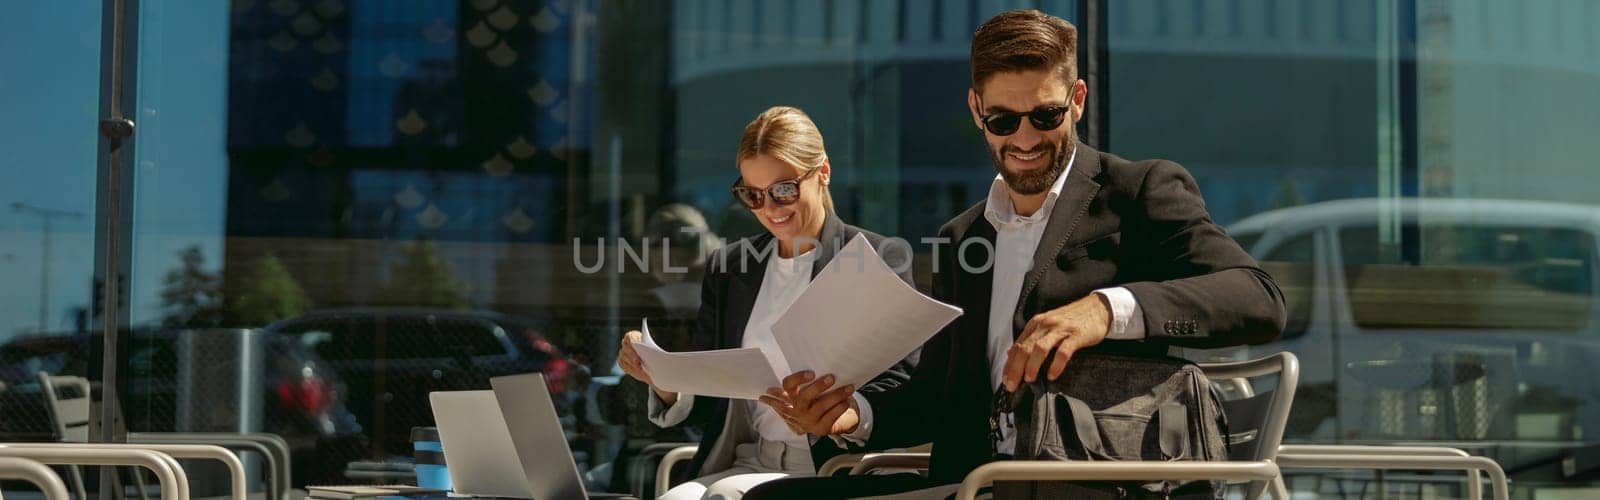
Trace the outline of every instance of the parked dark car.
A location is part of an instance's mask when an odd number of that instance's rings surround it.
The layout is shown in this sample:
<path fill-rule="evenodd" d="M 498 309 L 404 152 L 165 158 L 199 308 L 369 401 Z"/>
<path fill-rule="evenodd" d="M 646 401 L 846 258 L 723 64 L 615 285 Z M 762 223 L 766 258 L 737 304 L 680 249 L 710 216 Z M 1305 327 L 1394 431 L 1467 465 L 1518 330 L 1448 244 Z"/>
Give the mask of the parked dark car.
<path fill-rule="evenodd" d="M 534 320 L 486 312 L 379 308 L 319 311 L 269 325 L 265 330 L 311 351 L 325 359 L 347 384 L 346 401 L 357 419 L 366 425 L 372 441 L 369 458 L 382 459 L 410 454 L 410 428 L 434 425 L 428 395 L 431 391 L 488 389 L 490 377 L 531 372 L 545 373 L 562 415 L 571 415 L 569 405 L 583 390 L 572 382 L 577 366 L 543 336 L 544 325 Z"/>
<path fill-rule="evenodd" d="M 338 479 L 338 475 L 317 474 L 323 470 L 340 471 L 351 454 L 366 446 L 362 426 L 344 404 L 345 385 L 324 361 L 288 338 L 264 336 L 263 377 L 259 394 L 263 401 L 262 431 L 280 435 L 290 444 L 297 484 Z M 92 348 L 102 342 L 102 336 L 69 333 L 18 337 L 0 346 L 0 380 L 6 387 L 0 394 L 0 430 L 5 440 L 44 441 L 57 440 L 37 377 L 41 371 L 54 375 L 86 376 L 93 361 Z M 120 399 L 128 430 L 138 432 L 168 432 L 177 430 L 180 400 L 180 330 L 144 329 L 132 331 L 125 348 L 127 391 Z M 200 363 L 236 363 L 231 359 L 196 359 Z M 236 410 L 221 402 L 216 411 L 227 414 Z M 201 335 L 233 335 L 237 330 L 222 330 Z"/>

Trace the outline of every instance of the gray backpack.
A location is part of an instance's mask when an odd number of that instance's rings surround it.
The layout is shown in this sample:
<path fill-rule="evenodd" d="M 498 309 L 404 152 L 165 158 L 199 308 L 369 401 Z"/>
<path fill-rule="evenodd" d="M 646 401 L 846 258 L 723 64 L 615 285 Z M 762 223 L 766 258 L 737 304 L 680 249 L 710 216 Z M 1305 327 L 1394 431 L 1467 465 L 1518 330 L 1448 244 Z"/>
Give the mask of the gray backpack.
<path fill-rule="evenodd" d="M 1073 357 L 1065 373 L 1054 382 L 1041 375 L 1035 383 L 1021 385 L 1015 393 L 998 390 L 991 420 L 991 439 L 998 439 L 1000 425 L 1008 425 L 1007 412 L 1015 415 L 1016 444 L 1014 458 L 1022 460 L 1132 461 L 1227 460 L 1226 423 L 1221 403 L 1203 372 L 1193 363 L 1176 357 L 1134 357 L 1081 352 Z M 992 489 L 995 499 L 1114 498 L 1216 498 L 1224 491 L 1221 481 L 1091 482 L 1037 481 L 996 483 Z"/>

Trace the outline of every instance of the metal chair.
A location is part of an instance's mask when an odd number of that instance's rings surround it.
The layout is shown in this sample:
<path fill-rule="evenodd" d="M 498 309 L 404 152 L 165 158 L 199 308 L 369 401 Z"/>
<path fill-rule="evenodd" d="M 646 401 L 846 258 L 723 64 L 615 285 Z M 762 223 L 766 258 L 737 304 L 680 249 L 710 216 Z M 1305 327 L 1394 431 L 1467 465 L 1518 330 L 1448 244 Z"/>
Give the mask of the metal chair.
<path fill-rule="evenodd" d="M 613 460 L 618 468 L 613 477 L 613 484 L 617 484 L 616 474 L 624 474 L 627 479 L 627 492 L 638 498 L 654 498 L 660 495 L 661 491 L 656 491 L 658 483 L 659 462 L 667 453 L 678 447 L 693 444 L 685 442 L 667 441 L 649 444 L 628 455 L 626 459 L 620 458 Z M 626 471 L 620 470 L 623 465 L 627 467 Z"/>
<path fill-rule="evenodd" d="M 97 444 L 55 443 L 31 443 L 24 445 L 0 444 L 0 458 L 16 458 L 32 460 L 45 464 L 72 466 L 92 465 L 109 466 L 133 466 L 148 469 L 155 475 L 163 499 L 186 500 L 190 498 L 187 475 L 172 456 L 145 449 L 127 448 L 110 448 Z"/>
<path fill-rule="evenodd" d="M 41 371 L 37 375 L 45 402 L 45 407 L 52 424 L 52 429 L 58 441 L 69 443 L 86 443 L 88 439 L 93 385 L 85 378 L 76 376 L 57 376 Z M 66 465 L 73 491 L 80 498 L 86 498 L 86 494 L 81 467 L 77 465 Z M 149 500 L 141 477 L 135 469 L 132 473 L 140 499 Z M 72 397 L 62 397 L 60 389 L 71 389 L 73 393 Z"/>
<path fill-rule="evenodd" d="M 232 496 L 237 500 L 246 500 L 248 484 L 241 462 L 235 454 L 206 440 L 197 439 L 197 435 L 176 434 L 129 434 L 129 443 L 86 443 L 91 415 L 92 386 L 86 378 L 72 376 L 54 376 L 41 371 L 38 376 L 48 411 L 57 434 L 64 443 L 20 443 L 9 445 L 14 448 L 44 447 L 57 448 L 62 446 L 89 447 L 94 449 L 125 448 L 150 450 L 176 458 L 216 460 L 224 464 L 230 475 Z M 239 441 L 248 441 L 259 447 L 261 453 L 268 458 L 270 470 L 277 462 L 270 448 L 282 448 L 282 454 L 287 455 L 287 445 L 280 439 L 258 438 L 238 438 Z M 80 497 L 86 495 L 78 465 L 69 465 L 73 487 Z M 142 499 L 146 496 L 142 478 L 135 469 L 133 476 Z M 75 388 L 73 397 L 63 397 L 58 388 Z M 269 479 L 268 484 L 269 498 L 283 498 L 270 496 L 275 488 Z M 134 443 L 139 437 L 152 438 L 146 442 Z M 279 473 L 277 477 L 287 479 L 287 475 Z"/>
<path fill-rule="evenodd" d="M 835 475 L 839 470 L 847 470 L 860 462 L 872 453 L 862 453 L 860 454 L 842 454 L 834 457 L 823 464 L 818 470 L 818 477 L 827 477 Z"/>
<path fill-rule="evenodd" d="M 666 453 L 663 457 L 657 471 L 656 482 L 656 491 L 657 495 L 664 493 L 672 487 L 671 476 L 672 468 L 679 462 L 691 460 L 698 451 L 698 445 L 682 445 L 674 448 Z"/>
<path fill-rule="evenodd" d="M 1458 470 L 1467 472 L 1467 497 L 1474 499 L 1481 498 L 1481 472 L 1490 474 L 1493 499 L 1500 500 L 1507 498 L 1507 482 L 1500 466 L 1488 458 L 1471 456 L 1463 451 L 1451 448 L 1419 446 L 1297 445 L 1280 443 L 1284 421 L 1275 417 L 1267 422 L 1277 422 L 1264 431 L 1266 436 L 1278 436 L 1277 452 L 1272 460 L 1279 468 L 1414 470 Z M 1274 356 L 1250 362 L 1200 365 L 1214 382 L 1228 388 L 1228 392 L 1238 397 L 1251 398 L 1258 397 L 1245 378 L 1267 374 L 1254 365 L 1278 357 Z M 831 462 L 827 465 L 837 467 L 852 466 L 852 475 L 884 468 L 926 468 L 927 454 L 884 453 L 839 457 L 840 463 Z M 1095 474 L 1121 473 L 1113 470 L 1095 470 L 1099 465 L 1079 462 L 1076 468 L 1084 478 L 1106 480 L 1119 478 Z M 1278 387 L 1292 387 L 1298 378 L 1297 362 L 1290 364 L 1281 359 L 1277 362 L 1284 365 Z M 1281 471 L 1268 484 L 1274 498 L 1287 499 L 1288 493 Z M 1262 494 L 1257 481 L 1253 481 L 1248 498 L 1256 498 Z M 1257 456 L 1267 456 L 1260 453 L 1269 442 L 1259 441 L 1252 452 Z M 1238 421 L 1230 411 L 1231 430 L 1239 432 Z M 1274 395 L 1286 402 L 1292 399 L 1292 392 Z M 1249 471 L 1238 471 L 1245 475 L 1262 474 L 1265 470 Z M 1002 477 L 1021 479 L 1027 474 Z M 1107 464 L 1141 466 L 1154 464 Z M 1161 479 L 1186 478 L 1166 476 Z M 1288 415 L 1286 409 L 1280 415 Z"/>
<path fill-rule="evenodd" d="M 182 444 L 219 446 L 236 452 L 243 451 L 254 452 L 262 456 L 267 466 L 268 477 L 265 478 L 267 499 L 290 500 L 292 487 L 290 472 L 292 468 L 290 450 L 286 441 L 278 435 L 269 433 L 142 433 L 129 432 L 127 436 L 128 443 L 151 444 Z"/>
<path fill-rule="evenodd" d="M 903 468 L 896 465 L 898 462 L 885 461 L 889 456 L 907 458 L 910 468 L 919 470 L 926 467 L 927 452 L 895 453 L 887 452 L 877 453 L 845 454 L 836 456 L 823 464 L 818 471 L 818 477 L 826 477 L 835 475 L 841 470 L 845 471 L 850 475 L 854 475 L 859 466 L 864 471 Z"/>
<path fill-rule="evenodd" d="M 1496 500 L 1506 500 L 1509 494 L 1507 479 L 1501 467 L 1490 458 L 1473 456 L 1456 448 L 1424 446 L 1306 445 L 1280 445 L 1277 461 L 1280 468 L 1401 470 L 1455 470 L 1467 472 L 1466 498 L 1477 500 L 1482 498 L 1480 473 L 1488 473 L 1491 480 L 1491 495 Z M 1282 474 L 1274 480 L 1276 488 L 1285 488 Z"/>
<path fill-rule="evenodd" d="M 58 475 L 42 463 L 31 459 L 8 457 L 0 457 L 0 479 L 20 480 L 30 482 L 40 489 L 46 500 L 70 500 L 66 487 Z"/>
<path fill-rule="evenodd" d="M 1281 352 L 1261 358 L 1244 362 L 1200 364 L 1201 369 L 1213 380 L 1248 379 L 1277 374 L 1276 387 L 1272 390 L 1226 400 L 1221 404 L 1229 422 L 1230 460 L 1200 462 L 1132 462 L 1000 461 L 988 463 L 969 473 L 958 491 L 957 499 L 973 499 L 980 488 L 995 481 L 1010 480 L 1095 480 L 1125 481 L 1175 479 L 1192 480 L 1219 480 L 1248 483 L 1245 498 L 1257 499 L 1280 474 L 1274 462 L 1284 431 L 1298 380 L 1298 361 L 1291 353 Z M 1274 490 L 1274 496 L 1287 500 L 1286 492 Z"/>
<path fill-rule="evenodd" d="M 1245 499 L 1258 498 L 1271 486 L 1275 498 L 1287 499 L 1287 492 L 1280 488 L 1278 467 L 1274 462 L 1285 429 L 1299 374 L 1298 359 L 1286 351 L 1250 361 L 1227 363 L 1203 363 L 1198 366 L 1214 381 L 1255 378 L 1274 374 L 1278 375 L 1275 389 L 1257 394 L 1252 391 L 1233 391 L 1236 397 L 1223 401 L 1223 409 L 1229 420 L 1230 460 L 1203 462 L 1144 462 L 1024 461 L 1020 460 L 992 462 L 979 467 L 967 475 L 956 495 L 960 499 L 973 499 L 981 488 L 996 481 L 1083 480 L 1108 481 L 1185 480 L 1219 480 L 1248 483 Z M 851 474 L 862 474 L 880 467 L 910 468 L 927 466 L 928 454 L 884 454 L 855 465 Z"/>
<path fill-rule="evenodd" d="M 1482 472 L 1491 474 L 1492 495 L 1498 500 L 1505 499 L 1508 494 L 1507 482 L 1499 465 L 1491 460 L 1473 456 L 1460 449 L 1435 446 L 1403 446 L 1284 444 L 1279 446 L 1276 462 L 1279 468 L 1319 469 L 1420 470 L 1455 470 L 1467 472 L 1466 498 L 1481 499 Z M 1240 394 L 1252 394 L 1252 387 L 1241 378 L 1217 382 Z M 1275 495 L 1282 496 L 1287 494 L 1284 474 L 1272 480 Z M 1397 457 L 1399 461 L 1386 460 Z"/>
<path fill-rule="evenodd" d="M 837 456 L 822 465 L 817 475 L 823 477 L 830 476 L 841 470 L 850 469 L 852 474 L 856 474 L 855 469 L 864 465 L 870 468 L 895 468 L 896 462 L 888 461 L 893 458 L 910 457 L 913 464 L 918 464 L 922 467 L 926 467 L 927 451 L 932 445 L 923 445 L 909 449 L 903 453 L 892 452 L 888 453 L 846 454 Z M 656 495 L 663 493 L 672 486 L 671 471 L 679 462 L 691 460 L 698 450 L 698 445 L 677 445 L 666 452 L 656 472 Z M 659 446 L 664 444 L 651 445 Z"/>
<path fill-rule="evenodd" d="M 138 451 L 157 453 L 169 460 L 180 458 L 187 459 L 203 459 L 220 461 L 228 469 L 231 481 L 231 499 L 236 500 L 248 500 L 247 484 L 242 464 L 236 455 L 224 448 L 208 445 L 176 445 L 109 443 L 9 443 L 4 446 L 8 449 L 23 453 L 30 453 L 38 451 L 52 452 L 60 450 L 101 452 Z M 172 465 L 179 474 L 184 472 L 173 460 Z M 188 494 L 186 474 L 182 474 L 185 478 L 183 493 Z M 112 464 L 77 464 L 81 465 L 114 465 Z"/>
<path fill-rule="evenodd" d="M 926 467 L 926 458 L 932 447 L 931 442 L 916 446 L 902 449 L 891 449 L 884 452 L 839 455 L 824 463 L 817 475 L 823 477 L 831 476 L 842 470 L 849 470 L 851 475 L 859 467 L 862 471 L 892 469 L 906 469 L 917 470 Z"/>

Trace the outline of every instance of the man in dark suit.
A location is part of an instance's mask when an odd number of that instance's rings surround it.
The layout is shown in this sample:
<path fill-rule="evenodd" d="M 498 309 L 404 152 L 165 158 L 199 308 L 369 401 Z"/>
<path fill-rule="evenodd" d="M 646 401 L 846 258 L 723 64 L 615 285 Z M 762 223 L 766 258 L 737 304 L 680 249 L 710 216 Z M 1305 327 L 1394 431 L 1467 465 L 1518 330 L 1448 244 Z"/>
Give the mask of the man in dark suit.
<path fill-rule="evenodd" d="M 989 422 L 991 396 L 998 385 L 1011 389 L 1038 376 L 1057 378 L 1078 351 L 1160 356 L 1171 346 L 1208 348 L 1266 342 L 1278 337 L 1284 322 L 1283 296 L 1273 280 L 1210 219 L 1193 178 L 1178 164 L 1163 160 L 1129 161 L 1078 143 L 1073 124 L 1081 118 L 1087 88 L 1076 76 L 1076 29 L 1064 20 L 1036 11 L 1012 11 L 995 16 L 975 32 L 972 44 L 972 86 L 967 99 L 975 126 L 983 132 L 998 173 L 988 198 L 945 224 L 939 234 L 950 242 L 935 255 L 934 297 L 964 308 L 965 314 L 928 341 L 910 381 L 898 388 L 865 396 L 865 404 L 803 371 L 789 377 L 765 401 L 812 433 L 871 450 L 933 443 L 929 477 L 898 475 L 783 480 L 750 491 L 746 498 L 828 498 L 885 494 L 957 483 L 975 467 L 1013 451 L 1014 437 L 1004 425 L 1000 443 L 991 443 Z M 840 406 L 856 411 L 857 422 L 837 422 Z"/>

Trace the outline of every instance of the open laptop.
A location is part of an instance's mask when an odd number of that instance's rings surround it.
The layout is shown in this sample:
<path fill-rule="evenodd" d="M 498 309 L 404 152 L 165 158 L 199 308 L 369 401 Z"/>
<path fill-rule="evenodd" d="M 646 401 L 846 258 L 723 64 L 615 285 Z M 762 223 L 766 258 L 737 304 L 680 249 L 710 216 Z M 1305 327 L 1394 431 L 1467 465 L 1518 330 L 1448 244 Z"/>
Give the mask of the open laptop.
<path fill-rule="evenodd" d="M 437 392 L 429 394 L 454 492 L 459 495 L 554 500 L 627 497 L 602 493 L 592 497 L 587 493 L 570 451 L 542 373 L 491 378 L 492 390 Z"/>

